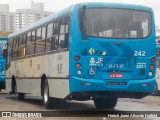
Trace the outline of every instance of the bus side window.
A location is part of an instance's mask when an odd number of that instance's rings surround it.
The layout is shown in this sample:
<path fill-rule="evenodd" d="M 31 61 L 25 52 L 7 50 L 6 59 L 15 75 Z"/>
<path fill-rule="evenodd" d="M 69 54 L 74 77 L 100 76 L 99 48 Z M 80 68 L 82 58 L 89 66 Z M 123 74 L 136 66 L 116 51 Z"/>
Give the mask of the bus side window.
<path fill-rule="evenodd" d="M 21 47 L 23 41 L 22 40 L 22 35 L 21 35 L 17 38 L 19 38 L 19 42 L 18 51 L 18 57 L 21 57 L 21 49 L 22 45 Z"/>
<path fill-rule="evenodd" d="M 22 57 L 24 57 L 26 53 L 26 47 L 27 39 L 27 35 L 26 32 L 23 36 L 23 47 L 21 53 L 22 51 Z"/>
<path fill-rule="evenodd" d="M 36 34 L 36 38 L 35 49 L 35 53 L 39 53 L 39 44 L 38 40 L 39 42 L 42 38 L 42 31 L 41 27 L 37 29 Z"/>
<path fill-rule="evenodd" d="M 37 29 L 36 34 L 36 40 L 40 40 L 42 38 L 41 35 L 41 27 Z"/>
<path fill-rule="evenodd" d="M 70 17 L 68 15 L 65 20 L 65 37 L 64 48 L 68 48 L 69 40 L 69 31 L 70 27 L 69 29 L 70 23 Z"/>
<path fill-rule="evenodd" d="M 19 57 L 19 42 L 20 38 L 19 35 L 16 39 L 17 43 L 16 41 L 16 47 L 15 51 L 16 53 L 16 57 Z"/>
<path fill-rule="evenodd" d="M 22 45 L 23 43 L 22 39 L 22 35 L 20 35 L 19 38 L 19 45 Z"/>
<path fill-rule="evenodd" d="M 52 45 L 50 46 L 52 46 L 52 50 L 57 50 L 59 45 L 58 41 L 59 27 L 59 21 L 55 21 L 54 24 L 53 31 L 53 35 L 51 43 L 52 41 Z"/>
<path fill-rule="evenodd" d="M 68 48 L 69 46 L 68 47 L 69 41 L 69 33 L 65 33 L 65 37 L 64 48 Z"/>
<path fill-rule="evenodd" d="M 51 41 L 52 37 L 51 39 L 53 32 L 53 23 L 49 23 L 47 26 L 47 31 L 46 44 L 46 51 L 50 51 L 51 49 Z"/>
<path fill-rule="evenodd" d="M 60 29 L 59 42 L 59 49 L 63 49 L 64 45 L 64 41 L 65 37 L 64 38 L 65 26 L 65 18 L 61 18 L 60 23 Z"/>
<path fill-rule="evenodd" d="M 28 32 L 27 35 L 27 40 L 26 51 L 26 55 L 33 55 L 34 53 L 34 40 L 32 43 L 32 36 L 31 32 Z"/>
<path fill-rule="evenodd" d="M 37 30 L 39 33 L 38 33 L 40 38 L 42 39 L 36 39 L 36 44 L 35 53 L 41 53 L 45 52 L 45 46 L 46 32 L 46 26 L 45 25 L 41 28 L 41 34 L 39 29 L 39 31 Z"/>
<path fill-rule="evenodd" d="M 59 41 L 60 49 L 63 49 L 68 48 L 69 34 L 69 23 L 70 19 L 69 21 L 69 16 L 66 17 L 61 19 L 60 32 Z"/>
<path fill-rule="evenodd" d="M 13 41 L 13 45 L 12 54 L 12 58 L 16 58 L 17 56 L 17 54 L 18 50 L 17 52 L 18 42 L 16 36 Z"/>
<path fill-rule="evenodd" d="M 36 35 L 36 31 L 34 29 L 32 32 L 32 48 L 34 54 L 35 52 L 35 47 Z"/>
<path fill-rule="evenodd" d="M 25 50 L 26 38 L 26 34 L 24 34 L 20 36 L 19 39 L 19 48 L 18 57 L 24 57 L 25 55 Z"/>
<path fill-rule="evenodd" d="M 35 31 L 36 30 L 32 31 L 32 42 L 35 42 L 35 37 L 36 39 L 35 33 L 36 35 Z"/>
<path fill-rule="evenodd" d="M 25 33 L 23 36 L 23 45 L 27 43 L 27 37 Z"/>
<path fill-rule="evenodd" d="M 14 37 L 12 40 L 12 47 L 11 54 L 11 58 L 13 58 L 13 50 L 15 42 Z"/>
<path fill-rule="evenodd" d="M 8 50 L 7 56 L 8 54 L 7 58 L 8 56 L 7 62 L 10 63 L 12 55 L 12 42 L 9 42 L 8 45 L 7 50 L 8 48 Z M 9 39 L 9 41 L 10 41 L 10 40 Z"/>

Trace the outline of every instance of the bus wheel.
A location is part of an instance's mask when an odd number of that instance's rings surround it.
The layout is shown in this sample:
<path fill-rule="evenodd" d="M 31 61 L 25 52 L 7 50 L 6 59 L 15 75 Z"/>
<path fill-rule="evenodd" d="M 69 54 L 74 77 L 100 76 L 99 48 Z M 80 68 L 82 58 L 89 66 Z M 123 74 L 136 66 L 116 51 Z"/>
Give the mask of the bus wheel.
<path fill-rule="evenodd" d="M 46 79 L 43 85 L 43 104 L 46 109 L 47 109 L 51 108 L 52 104 L 52 101 L 50 97 L 49 96 L 49 89 L 48 82 Z"/>
<path fill-rule="evenodd" d="M 114 108 L 116 106 L 117 102 L 117 98 L 96 98 L 98 99 L 94 99 L 94 101 L 96 108 L 104 109 L 105 108 Z"/>
<path fill-rule="evenodd" d="M 159 94 L 157 82 L 156 83 L 156 84 L 154 92 L 151 94 L 154 96 L 158 96 Z"/>
<path fill-rule="evenodd" d="M 25 94 L 23 93 L 18 93 L 17 90 L 17 85 L 15 85 L 15 96 L 17 100 L 24 100 Z"/>

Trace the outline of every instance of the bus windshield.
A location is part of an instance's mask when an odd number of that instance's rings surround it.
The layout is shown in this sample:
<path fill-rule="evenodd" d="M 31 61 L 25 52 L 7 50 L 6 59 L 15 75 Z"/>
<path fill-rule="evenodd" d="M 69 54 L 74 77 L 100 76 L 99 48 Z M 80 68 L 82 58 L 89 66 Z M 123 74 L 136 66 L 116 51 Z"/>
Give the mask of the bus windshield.
<path fill-rule="evenodd" d="M 5 44 L 8 42 L 5 40 L 0 40 L 0 57 L 3 56 L 3 50 L 5 46 Z"/>
<path fill-rule="evenodd" d="M 85 13 L 86 25 L 86 35 L 89 36 L 97 37 L 112 38 L 125 38 L 123 39 L 130 38 L 135 38 L 133 39 L 140 38 L 144 38 L 150 35 L 151 31 L 151 16 L 149 12 L 136 10 L 124 9 L 103 8 L 102 8 L 88 8 Z"/>

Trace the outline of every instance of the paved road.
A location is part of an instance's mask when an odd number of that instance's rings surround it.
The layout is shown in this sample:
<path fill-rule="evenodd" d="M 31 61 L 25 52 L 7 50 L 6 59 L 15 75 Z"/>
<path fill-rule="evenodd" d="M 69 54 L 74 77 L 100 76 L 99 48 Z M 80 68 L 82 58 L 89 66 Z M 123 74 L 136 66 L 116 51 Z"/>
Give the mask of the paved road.
<path fill-rule="evenodd" d="M 79 102 L 75 101 L 68 101 L 66 105 L 65 103 L 65 106 L 61 105 L 56 108 L 55 108 L 48 110 L 47 110 L 43 108 L 41 99 L 36 97 L 32 97 L 26 96 L 25 100 L 23 101 L 18 101 L 16 100 L 14 95 L 4 94 L 0 94 L 0 111 L 59 111 L 63 110 L 68 111 L 86 111 L 85 114 L 89 111 L 94 111 L 94 116 L 95 116 L 96 111 L 102 111 L 97 109 L 96 109 L 92 101 Z M 116 105 L 115 109 L 109 110 L 109 111 L 116 111 L 114 112 L 121 111 L 160 111 L 160 97 L 150 96 L 144 98 L 139 100 L 135 99 L 119 99 L 117 106 Z M 87 118 L 82 116 L 83 117 L 77 118 L 78 117 L 61 117 L 55 118 L 57 117 L 51 118 L 47 118 L 45 119 L 66 120 L 75 120 L 75 118 L 77 119 L 84 120 L 120 120 L 123 118 L 106 118 L 106 115 L 105 117 L 91 117 Z M 160 118 L 139 118 L 141 120 L 147 120 L 145 119 L 152 120 L 160 120 Z M 43 118 L 37 118 L 33 120 L 41 120 Z M 129 118 L 132 120 L 136 120 L 137 118 Z M 104 111 L 108 111 L 108 110 L 101 110 Z M 15 120 L 15 118 L 11 118 L 14 120 Z M 126 118 L 125 118 L 126 120 L 128 119 Z M 2 119 L 1 117 L 0 119 Z M 122 119 L 124 120 L 124 118 Z M 32 120 L 34 119 L 30 119 Z"/>

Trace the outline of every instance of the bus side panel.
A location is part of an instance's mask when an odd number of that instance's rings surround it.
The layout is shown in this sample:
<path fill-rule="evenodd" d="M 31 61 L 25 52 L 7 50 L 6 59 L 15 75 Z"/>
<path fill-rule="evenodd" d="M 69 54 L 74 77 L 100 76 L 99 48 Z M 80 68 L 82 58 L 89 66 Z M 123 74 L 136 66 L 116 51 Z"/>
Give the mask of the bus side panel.
<path fill-rule="evenodd" d="M 34 79 L 16 79 L 16 82 L 18 87 L 17 88 L 17 92 L 26 93 L 28 93 L 35 96 L 41 96 L 41 88 L 40 90 L 41 80 L 40 79 L 36 79 L 32 78 Z"/>
<path fill-rule="evenodd" d="M 50 97 L 60 98 L 64 98 L 68 95 L 70 94 L 69 87 L 69 81 L 68 77 L 69 73 L 69 51 L 65 52 L 59 53 L 58 54 L 54 54 L 54 61 L 52 66 L 56 67 L 53 69 L 55 69 L 54 72 L 51 68 L 50 72 L 54 73 L 54 76 L 51 76 L 54 78 L 49 78 L 48 81 L 49 85 Z"/>
<path fill-rule="evenodd" d="M 68 65 L 69 57 L 69 52 L 67 51 L 63 51 L 65 52 L 55 53 L 51 53 L 44 55 L 37 56 L 24 59 L 23 59 L 12 61 L 11 66 L 7 71 L 7 76 L 11 79 L 7 79 L 7 89 L 11 91 L 12 90 L 11 86 L 12 82 L 11 81 L 12 75 L 16 76 L 16 79 L 17 91 L 23 93 L 28 93 L 34 95 L 41 95 L 41 78 L 43 74 L 45 74 L 48 81 L 50 92 L 50 96 L 52 97 L 56 97 L 65 98 L 69 93 L 69 82 L 68 78 L 69 70 L 69 63 Z M 59 88 L 61 88 L 61 93 L 59 89 Z"/>
<path fill-rule="evenodd" d="M 69 94 L 69 79 L 48 79 L 50 95 L 50 97 L 61 98 L 63 99 L 64 98 Z"/>

